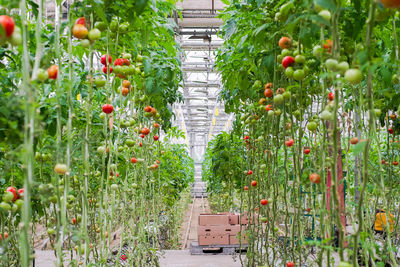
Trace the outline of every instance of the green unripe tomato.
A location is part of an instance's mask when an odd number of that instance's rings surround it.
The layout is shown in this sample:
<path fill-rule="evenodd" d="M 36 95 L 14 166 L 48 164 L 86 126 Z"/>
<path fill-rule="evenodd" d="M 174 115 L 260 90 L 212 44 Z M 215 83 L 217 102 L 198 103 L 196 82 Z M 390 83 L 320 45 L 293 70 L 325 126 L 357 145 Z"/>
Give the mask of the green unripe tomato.
<path fill-rule="evenodd" d="M 294 71 L 293 67 L 287 67 L 285 71 L 286 76 L 289 78 L 293 78 Z"/>
<path fill-rule="evenodd" d="M 315 131 L 317 128 L 317 123 L 313 121 L 309 122 L 307 125 L 307 129 L 310 131 Z"/>
<path fill-rule="evenodd" d="M 10 211 L 11 209 L 11 208 L 10 204 L 9 204 L 5 202 L 1 202 L 0 205 L 0 210 L 6 211 Z"/>
<path fill-rule="evenodd" d="M 330 21 L 331 17 L 331 13 L 327 10 L 322 10 L 317 14 L 320 16 L 326 20 L 326 21 Z"/>
<path fill-rule="evenodd" d="M 333 118 L 333 114 L 327 110 L 323 110 L 325 111 L 322 111 L 320 115 L 321 119 L 326 120 L 332 120 Z"/>
<path fill-rule="evenodd" d="M 276 113 L 272 110 L 269 110 L 268 112 L 268 116 L 274 116 L 275 114 Z M 246 171 L 246 173 L 247 173 L 247 172 Z"/>
<path fill-rule="evenodd" d="M 281 54 L 283 57 L 291 55 L 292 53 L 290 50 L 285 48 L 286 49 L 282 49 Z"/>
<path fill-rule="evenodd" d="M 37 80 L 40 82 L 45 82 L 48 78 L 49 77 L 48 72 L 42 69 L 39 69 L 37 75 Z"/>
<path fill-rule="evenodd" d="M 333 59 L 328 59 L 325 61 L 325 65 L 328 70 L 333 71 L 337 71 L 338 69 L 338 64 L 339 64 L 337 60 Z"/>
<path fill-rule="evenodd" d="M 123 67 L 119 65 L 118 65 L 114 67 L 113 72 L 116 74 L 122 74 L 123 72 Z"/>
<path fill-rule="evenodd" d="M 80 45 L 85 48 L 89 48 L 91 44 L 89 40 L 88 39 L 84 39 L 80 41 Z"/>
<path fill-rule="evenodd" d="M 381 109 L 374 109 L 375 115 L 378 117 L 382 116 L 381 115 Z"/>
<path fill-rule="evenodd" d="M 363 78 L 363 76 L 360 70 L 356 69 L 350 69 L 345 72 L 345 76 L 344 77 L 346 81 L 352 84 L 357 84 L 361 82 Z"/>
<path fill-rule="evenodd" d="M 142 55 L 138 54 L 136 57 L 136 61 L 139 62 L 143 62 L 143 58 Z"/>
<path fill-rule="evenodd" d="M 12 46 L 18 46 L 22 44 L 22 36 L 21 32 L 15 31 L 14 29 L 14 32 L 10 38 L 10 42 Z"/>
<path fill-rule="evenodd" d="M 100 77 L 96 77 L 94 81 L 94 84 L 97 85 L 95 86 L 100 88 L 105 86 L 106 84 L 106 80 Z"/>
<path fill-rule="evenodd" d="M 118 28 L 118 21 L 116 20 L 112 20 L 110 24 L 110 30 L 115 33 L 117 32 Z"/>
<path fill-rule="evenodd" d="M 101 155 L 102 155 L 106 152 L 106 148 L 103 146 L 99 146 L 97 149 L 97 153 Z"/>
<path fill-rule="evenodd" d="M 299 69 L 295 71 L 294 70 L 293 77 L 294 79 L 298 81 L 300 81 L 304 79 L 305 75 L 304 71 L 303 69 Z"/>
<path fill-rule="evenodd" d="M 3 198 L 2 198 L 4 202 L 8 202 L 6 203 L 12 202 L 12 201 L 14 198 L 14 194 L 12 192 L 6 191 L 3 196 Z"/>
<path fill-rule="evenodd" d="M 21 199 L 17 199 L 15 202 L 15 203 L 18 207 L 19 211 L 20 209 L 21 211 L 24 204 L 24 201 Z"/>
<path fill-rule="evenodd" d="M 302 64 L 304 64 L 306 61 L 305 57 L 302 55 L 299 55 L 295 56 L 295 63 Z"/>
<path fill-rule="evenodd" d="M 323 53 L 323 49 L 320 45 L 316 45 L 315 47 L 314 45 L 313 52 L 313 56 L 319 58 L 320 58 Z"/>
<path fill-rule="evenodd" d="M 100 119 L 104 120 L 106 118 L 106 114 L 102 112 L 102 114 L 101 112 L 99 116 L 100 118 Z"/>
<path fill-rule="evenodd" d="M 282 95 L 278 94 L 279 95 L 275 95 L 273 99 L 274 103 L 274 104 L 278 105 L 283 103 L 284 101 L 284 99 Z"/>
<path fill-rule="evenodd" d="M 129 139 L 128 138 L 125 142 L 125 143 L 128 147 L 132 147 L 136 144 L 135 143 L 133 140 Z"/>
<path fill-rule="evenodd" d="M 111 188 L 112 191 L 117 191 L 118 189 L 118 185 L 116 184 L 112 184 L 110 188 Z"/>
<path fill-rule="evenodd" d="M 337 66 L 340 73 L 343 74 L 349 69 L 349 64 L 345 61 L 343 61 L 339 63 L 338 66 Z"/>
<path fill-rule="evenodd" d="M 127 22 L 125 22 L 121 24 L 119 28 L 121 34 L 122 33 L 127 33 L 129 29 L 130 24 Z"/>
<path fill-rule="evenodd" d="M 88 36 L 89 40 L 93 42 L 101 38 L 101 31 L 99 29 L 95 28 L 93 28 L 93 29 L 89 31 Z"/>
<path fill-rule="evenodd" d="M 133 56 L 129 53 L 123 53 L 122 58 L 130 60 L 132 57 Z"/>
<path fill-rule="evenodd" d="M 282 95 L 285 101 L 290 100 L 291 94 L 290 92 L 286 91 L 282 94 Z"/>
<path fill-rule="evenodd" d="M 100 29 L 98 30 L 103 31 L 107 29 L 107 27 L 106 23 L 102 22 L 96 22 L 95 24 L 95 28 Z"/>

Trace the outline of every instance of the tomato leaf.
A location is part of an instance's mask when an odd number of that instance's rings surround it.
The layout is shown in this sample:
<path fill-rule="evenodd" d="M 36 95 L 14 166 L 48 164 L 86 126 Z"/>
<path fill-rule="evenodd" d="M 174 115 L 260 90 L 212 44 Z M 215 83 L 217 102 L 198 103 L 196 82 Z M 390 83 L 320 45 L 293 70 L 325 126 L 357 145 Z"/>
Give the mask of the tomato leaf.
<path fill-rule="evenodd" d="M 365 142 L 360 142 L 354 146 L 354 147 L 353 151 L 354 155 L 358 155 L 364 150 L 367 143 L 368 142 L 363 141 Z"/>

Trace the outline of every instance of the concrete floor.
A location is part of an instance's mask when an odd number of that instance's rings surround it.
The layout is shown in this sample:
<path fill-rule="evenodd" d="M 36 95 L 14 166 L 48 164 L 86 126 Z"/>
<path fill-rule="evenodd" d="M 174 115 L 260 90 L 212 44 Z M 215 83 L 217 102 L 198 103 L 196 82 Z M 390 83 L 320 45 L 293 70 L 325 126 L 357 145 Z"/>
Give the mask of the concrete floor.
<path fill-rule="evenodd" d="M 189 250 L 169 250 L 164 252 L 166 253 L 160 258 L 160 263 L 161 267 L 237 267 L 241 266 L 239 258 L 236 256 L 236 263 L 231 255 L 204 255 L 206 256 L 198 255 L 190 255 Z"/>

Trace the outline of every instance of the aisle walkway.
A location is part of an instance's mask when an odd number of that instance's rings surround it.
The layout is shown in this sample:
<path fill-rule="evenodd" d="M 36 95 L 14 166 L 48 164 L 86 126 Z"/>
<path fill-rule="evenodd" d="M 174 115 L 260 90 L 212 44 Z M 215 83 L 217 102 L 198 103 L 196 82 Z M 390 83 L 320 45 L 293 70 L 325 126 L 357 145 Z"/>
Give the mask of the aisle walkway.
<path fill-rule="evenodd" d="M 169 250 L 165 252 L 164 258 L 160 258 L 160 266 L 163 267 L 237 267 L 241 265 L 238 257 L 236 263 L 231 255 L 208 255 L 204 256 L 198 255 L 190 255 L 189 250 Z"/>

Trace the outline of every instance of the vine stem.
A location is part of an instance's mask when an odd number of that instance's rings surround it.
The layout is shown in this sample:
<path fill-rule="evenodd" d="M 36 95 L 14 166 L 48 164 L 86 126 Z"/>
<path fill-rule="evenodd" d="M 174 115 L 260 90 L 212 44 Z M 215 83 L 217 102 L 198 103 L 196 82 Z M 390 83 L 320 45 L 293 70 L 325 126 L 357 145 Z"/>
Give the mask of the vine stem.
<path fill-rule="evenodd" d="M 29 59 L 28 34 L 26 12 L 26 0 L 21 0 L 20 4 L 22 27 L 23 46 L 22 69 L 22 87 L 25 93 L 26 104 L 25 107 L 25 121 L 24 138 L 26 174 L 24 181 L 24 208 L 22 214 L 22 221 L 23 221 L 20 241 L 21 251 L 22 266 L 30 266 L 30 254 L 31 252 L 28 229 L 31 218 L 31 202 L 30 200 L 31 186 L 34 179 L 34 164 L 33 166 L 34 158 L 33 147 L 35 124 L 35 101 L 34 92 L 29 82 Z"/>

